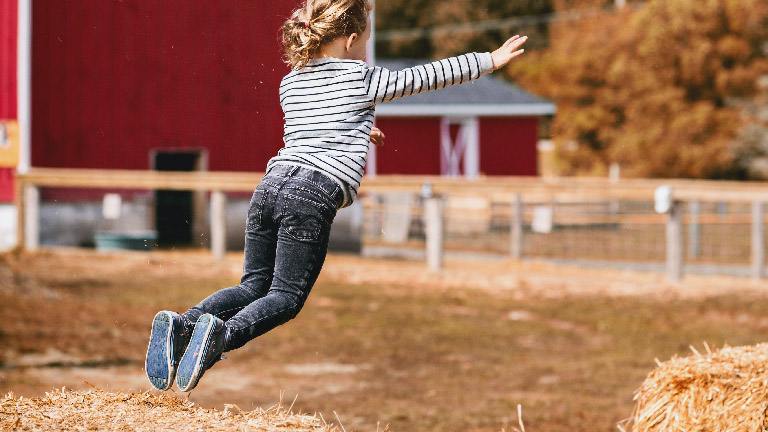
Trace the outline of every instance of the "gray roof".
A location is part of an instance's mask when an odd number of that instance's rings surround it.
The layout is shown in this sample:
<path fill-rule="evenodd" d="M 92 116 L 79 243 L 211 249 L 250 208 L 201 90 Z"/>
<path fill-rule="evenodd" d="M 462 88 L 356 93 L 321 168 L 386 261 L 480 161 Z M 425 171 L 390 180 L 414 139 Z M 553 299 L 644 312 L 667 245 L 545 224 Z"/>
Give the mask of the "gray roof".
<path fill-rule="evenodd" d="M 471 82 L 447 87 L 438 91 L 432 91 L 398 99 L 378 105 L 376 113 L 380 116 L 454 115 L 507 116 L 553 115 L 556 107 L 550 101 L 536 96 L 511 83 L 495 78 L 489 74 Z M 395 71 L 430 62 L 427 60 L 403 59 L 377 59 L 376 65 Z"/>

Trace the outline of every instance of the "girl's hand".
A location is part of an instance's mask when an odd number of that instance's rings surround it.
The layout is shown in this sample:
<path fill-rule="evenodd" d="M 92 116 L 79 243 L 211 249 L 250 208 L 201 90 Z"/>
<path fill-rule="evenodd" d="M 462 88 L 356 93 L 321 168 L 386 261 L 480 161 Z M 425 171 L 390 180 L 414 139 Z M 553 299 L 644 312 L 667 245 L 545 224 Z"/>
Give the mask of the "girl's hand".
<path fill-rule="evenodd" d="M 379 146 L 383 146 L 384 144 L 385 135 L 383 133 L 380 129 L 376 127 L 372 127 L 370 135 L 370 140 L 374 145 Z"/>
<path fill-rule="evenodd" d="M 523 53 L 524 49 L 517 49 L 527 41 L 527 36 L 520 37 L 519 35 L 516 35 L 507 40 L 500 48 L 491 53 L 494 67 L 494 70 L 497 70 L 509 63 L 513 58 Z"/>

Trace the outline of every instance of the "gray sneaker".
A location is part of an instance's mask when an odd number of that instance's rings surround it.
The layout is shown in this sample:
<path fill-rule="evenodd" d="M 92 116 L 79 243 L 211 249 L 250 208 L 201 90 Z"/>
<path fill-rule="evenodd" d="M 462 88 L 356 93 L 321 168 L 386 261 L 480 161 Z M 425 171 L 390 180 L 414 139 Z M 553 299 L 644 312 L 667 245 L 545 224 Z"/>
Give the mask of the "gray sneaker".
<path fill-rule="evenodd" d="M 185 330 L 183 319 L 180 314 L 170 311 L 161 311 L 156 314 L 153 321 L 150 339 L 145 362 L 145 371 L 150 382 L 157 390 L 167 390 L 172 385 L 181 356 L 189 340 L 190 336 Z"/>
<path fill-rule="evenodd" d="M 225 347 L 226 335 L 226 326 L 222 320 L 210 314 L 204 314 L 198 319 L 186 350 L 179 364 L 176 380 L 178 388 L 182 391 L 190 391 L 195 387 L 206 370 L 221 359 Z"/>

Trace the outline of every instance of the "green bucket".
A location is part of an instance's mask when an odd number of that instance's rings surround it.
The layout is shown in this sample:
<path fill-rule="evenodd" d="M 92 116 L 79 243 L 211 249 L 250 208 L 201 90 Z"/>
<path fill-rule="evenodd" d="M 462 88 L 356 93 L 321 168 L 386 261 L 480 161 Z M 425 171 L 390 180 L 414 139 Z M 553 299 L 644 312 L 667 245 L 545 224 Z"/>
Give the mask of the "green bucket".
<path fill-rule="evenodd" d="M 131 232 L 122 232 L 100 231 L 95 233 L 95 243 L 97 251 L 113 251 L 122 250 L 151 251 L 156 244 L 157 238 L 157 233 L 153 231 Z"/>

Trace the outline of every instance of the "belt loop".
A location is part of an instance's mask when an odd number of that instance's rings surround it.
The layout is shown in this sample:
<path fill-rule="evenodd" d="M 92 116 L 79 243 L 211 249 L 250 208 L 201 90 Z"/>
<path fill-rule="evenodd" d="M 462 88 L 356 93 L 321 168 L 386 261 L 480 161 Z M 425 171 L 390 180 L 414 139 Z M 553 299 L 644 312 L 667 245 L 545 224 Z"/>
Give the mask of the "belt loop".
<path fill-rule="evenodd" d="M 336 203 L 337 209 L 341 208 L 341 207 L 344 203 L 344 193 L 341 187 L 337 183 L 334 193 L 337 195 L 336 199 Z"/>

